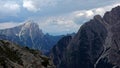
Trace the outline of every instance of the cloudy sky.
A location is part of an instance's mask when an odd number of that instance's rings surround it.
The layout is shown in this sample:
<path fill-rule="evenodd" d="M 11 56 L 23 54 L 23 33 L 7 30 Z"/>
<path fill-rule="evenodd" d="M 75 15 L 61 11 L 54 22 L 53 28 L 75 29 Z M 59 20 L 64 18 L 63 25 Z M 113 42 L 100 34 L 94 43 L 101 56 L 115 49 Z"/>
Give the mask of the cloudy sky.
<path fill-rule="evenodd" d="M 120 4 L 120 0 L 0 0 L 0 29 L 10 28 L 21 24 L 28 20 L 32 20 L 39 24 L 40 28 L 42 29 L 44 33 L 49 33 L 53 35 L 67 34 L 68 33 L 77 32 L 81 25 L 90 19 L 95 15 L 99 14 L 102 15 L 107 11 L 112 10 L 110 9 Z"/>

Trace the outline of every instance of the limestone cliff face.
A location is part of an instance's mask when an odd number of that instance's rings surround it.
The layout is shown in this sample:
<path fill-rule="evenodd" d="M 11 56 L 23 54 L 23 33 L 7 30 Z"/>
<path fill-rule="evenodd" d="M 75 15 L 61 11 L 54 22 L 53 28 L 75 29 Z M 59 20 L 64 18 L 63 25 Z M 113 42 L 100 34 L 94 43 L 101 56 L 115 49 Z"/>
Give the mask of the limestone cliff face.
<path fill-rule="evenodd" d="M 103 20 L 104 20 L 106 25 L 105 26 L 108 32 L 107 36 L 105 40 L 106 42 L 104 44 L 104 50 L 102 54 L 99 58 L 96 63 L 97 65 L 94 66 L 101 68 L 100 67 L 103 65 L 101 64 L 106 65 L 107 64 L 109 68 L 112 67 L 116 68 L 120 68 L 120 13 L 119 15 L 120 11 L 120 6 L 118 6 L 114 8 L 109 12 L 108 12 L 104 15 Z M 103 64 L 104 63 L 106 64 Z"/>
<path fill-rule="evenodd" d="M 94 16 L 94 18 L 82 25 L 78 32 L 75 36 L 69 43 L 66 48 L 65 52 L 63 54 L 64 57 L 62 58 L 61 63 L 60 63 L 58 68 L 120 68 L 120 6 L 117 6 L 110 11 L 105 13 L 106 14 L 102 17 L 99 15 Z"/>
<path fill-rule="evenodd" d="M 22 46 L 26 46 L 30 48 L 36 49 L 42 51 L 44 53 L 48 52 L 53 46 L 54 45 L 58 42 L 57 41 L 63 36 L 53 36 L 48 34 L 44 34 L 41 29 L 40 29 L 38 24 L 33 22 L 34 21 L 27 21 L 27 22 L 23 24 L 12 28 L 4 29 L 0 30 L 0 39 L 3 40 L 8 40 L 12 42 L 14 42 L 21 45 Z"/>
<path fill-rule="evenodd" d="M 41 54 L 39 51 L 30 49 L 27 47 L 21 47 L 16 44 L 12 43 L 8 41 L 2 40 L 0 40 L 0 68 L 54 68 L 54 66 L 50 58 L 47 57 Z"/>
<path fill-rule="evenodd" d="M 65 65 L 66 67 L 67 68 L 75 68 L 73 67 L 78 68 L 93 68 L 95 63 L 100 56 L 104 49 L 105 38 L 107 37 L 107 31 L 103 24 L 101 23 L 102 19 L 100 16 L 95 16 L 94 19 L 91 20 L 83 25 L 78 32 L 74 38 L 72 39 L 67 48 L 67 51 L 65 55 L 66 57 L 65 61 L 66 60 L 64 64 L 67 64 Z"/>
<path fill-rule="evenodd" d="M 61 63 L 63 56 L 64 58 L 64 54 L 66 51 L 67 45 L 68 45 L 72 38 L 72 36 L 66 36 L 64 37 L 58 41 L 58 42 L 52 49 L 50 53 L 50 57 L 52 58 L 54 63 L 57 68 L 58 68 L 60 63 Z"/>

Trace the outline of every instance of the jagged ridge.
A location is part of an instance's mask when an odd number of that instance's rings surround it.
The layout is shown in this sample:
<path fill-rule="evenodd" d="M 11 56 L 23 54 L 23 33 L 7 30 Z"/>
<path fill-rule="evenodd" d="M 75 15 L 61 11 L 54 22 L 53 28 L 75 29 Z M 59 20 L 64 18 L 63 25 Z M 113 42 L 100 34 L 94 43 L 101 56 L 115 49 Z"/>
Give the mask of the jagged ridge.
<path fill-rule="evenodd" d="M 87 22 L 83 25 L 82 25 L 80 29 L 73 39 L 70 42 L 67 46 L 65 52 L 61 53 L 63 54 L 63 59 L 62 57 L 61 62 L 58 63 L 58 67 L 56 68 L 120 68 L 120 13 L 120 6 L 117 6 L 110 11 L 105 13 L 106 14 L 102 17 L 99 15 L 94 16 L 94 18 Z M 56 57 L 53 57 L 54 61 Z"/>

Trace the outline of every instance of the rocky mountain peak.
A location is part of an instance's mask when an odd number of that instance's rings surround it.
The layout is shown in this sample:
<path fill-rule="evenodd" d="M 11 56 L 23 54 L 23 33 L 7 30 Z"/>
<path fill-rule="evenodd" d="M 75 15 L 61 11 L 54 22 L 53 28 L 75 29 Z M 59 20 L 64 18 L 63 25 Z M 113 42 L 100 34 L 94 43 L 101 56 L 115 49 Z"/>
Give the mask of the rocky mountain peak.
<path fill-rule="evenodd" d="M 112 9 L 112 10 L 105 13 L 103 17 L 103 18 L 105 21 L 106 22 L 109 24 L 113 25 L 114 24 L 118 23 L 120 20 L 120 6 L 118 6 Z"/>
<path fill-rule="evenodd" d="M 27 21 L 22 25 L 27 28 L 28 28 L 32 27 L 39 28 L 39 25 L 33 21 L 31 20 Z"/>
<path fill-rule="evenodd" d="M 58 59 L 60 59 L 62 60 L 56 64 L 55 65 L 59 66 L 56 68 L 120 68 L 120 6 L 117 6 L 110 11 L 106 12 L 102 18 L 100 15 L 98 15 L 94 16 L 94 18 L 82 25 L 78 32 L 71 40 L 68 45 L 66 45 L 67 47 L 61 55 L 63 55 L 63 57 Z M 57 54 L 53 53 L 54 64 L 57 61 L 56 56 L 58 57 L 60 55 L 57 55 L 58 53 Z M 58 46 L 59 45 L 55 46 L 58 47 Z M 55 48 L 58 49 L 60 48 Z"/>
<path fill-rule="evenodd" d="M 19 35 L 24 35 L 24 34 L 29 35 L 32 34 L 30 35 L 35 35 L 35 37 L 37 33 L 38 34 L 42 36 L 44 35 L 41 29 L 40 29 L 38 24 L 31 20 L 28 21 L 26 21 L 22 26 L 21 24 L 21 29 L 19 33 Z"/>
<path fill-rule="evenodd" d="M 110 11 L 113 13 L 117 13 L 120 12 L 120 6 L 118 6 L 114 8 Z M 120 14 L 116 14 L 119 15 L 120 15 Z"/>
<path fill-rule="evenodd" d="M 31 20 L 27 21 L 23 24 L 22 25 L 7 29 L 0 30 L 0 39 L 4 40 L 8 40 L 24 46 L 27 46 L 31 48 L 41 50 L 43 52 L 48 52 L 53 46 L 53 44 L 54 46 L 56 42 L 57 44 L 57 41 L 63 36 L 54 36 L 47 34 L 49 35 L 44 34 L 41 29 L 40 29 L 38 24 Z"/>

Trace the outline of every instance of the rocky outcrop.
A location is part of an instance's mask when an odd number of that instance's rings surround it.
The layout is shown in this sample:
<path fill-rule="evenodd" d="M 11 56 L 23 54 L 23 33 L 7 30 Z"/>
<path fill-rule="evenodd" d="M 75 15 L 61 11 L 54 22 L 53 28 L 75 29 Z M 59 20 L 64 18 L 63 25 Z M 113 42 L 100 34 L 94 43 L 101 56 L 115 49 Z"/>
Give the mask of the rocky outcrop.
<path fill-rule="evenodd" d="M 52 59 L 57 68 L 58 68 L 60 63 L 61 63 L 62 58 L 64 57 L 64 53 L 66 52 L 66 48 L 70 41 L 71 41 L 72 37 L 73 36 L 66 36 L 64 37 L 58 41 L 58 43 L 54 46 L 50 52 L 50 56 Z"/>
<path fill-rule="evenodd" d="M 62 67 L 67 68 L 93 68 L 95 63 L 99 57 L 102 53 L 104 49 L 104 48 L 103 44 L 105 43 L 105 39 L 107 35 L 107 31 L 106 29 L 101 22 L 103 20 L 101 20 L 102 18 L 98 16 L 95 16 L 94 19 L 91 20 L 83 25 L 80 29 L 76 35 L 71 41 L 68 45 L 65 56 L 65 58 L 63 58 L 63 62 L 65 62 L 61 64 L 59 68 L 64 68 Z M 100 18 L 99 19 L 99 20 L 96 19 Z"/>
<path fill-rule="evenodd" d="M 8 41 L 2 40 L 0 40 L 0 68 L 54 68 L 54 66 L 50 58 L 47 57 L 41 54 L 39 51 L 30 49 L 27 47 L 21 47 L 16 44 L 12 43 Z"/>
<path fill-rule="evenodd" d="M 73 39 L 68 44 L 64 53 L 61 53 L 65 56 L 61 59 L 61 63 L 57 63 L 59 64 L 59 67 L 57 68 L 120 68 L 120 6 L 117 6 L 110 11 L 105 13 L 106 14 L 102 17 L 99 15 L 94 16 L 94 18 L 82 25 L 80 29 Z"/>

